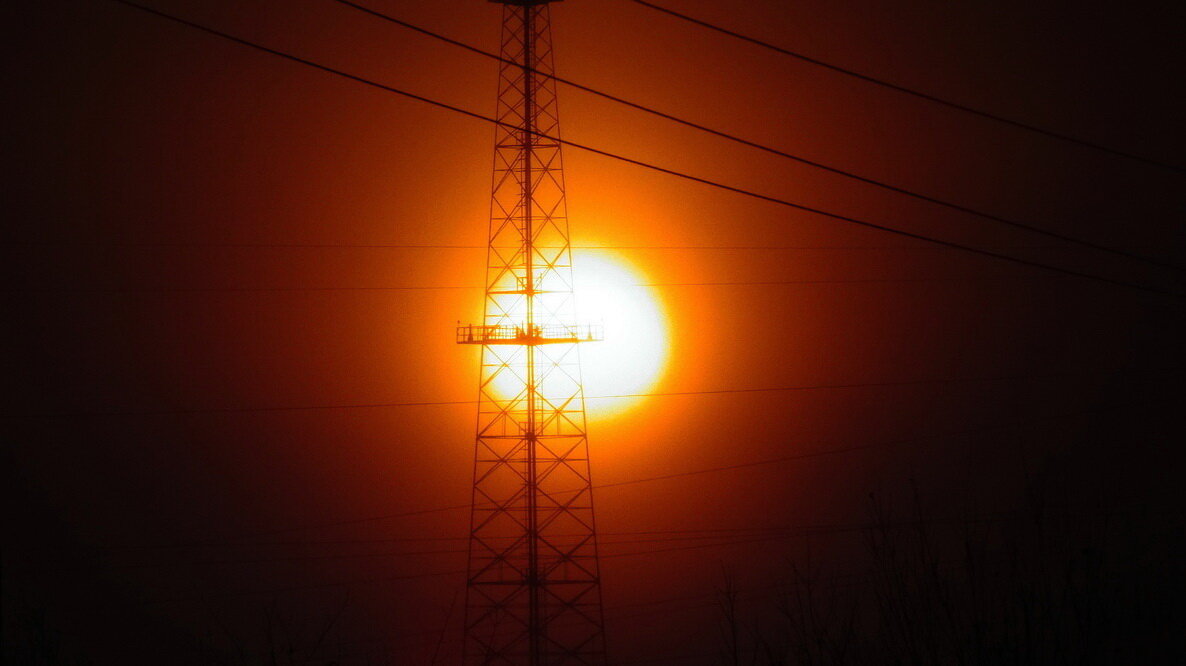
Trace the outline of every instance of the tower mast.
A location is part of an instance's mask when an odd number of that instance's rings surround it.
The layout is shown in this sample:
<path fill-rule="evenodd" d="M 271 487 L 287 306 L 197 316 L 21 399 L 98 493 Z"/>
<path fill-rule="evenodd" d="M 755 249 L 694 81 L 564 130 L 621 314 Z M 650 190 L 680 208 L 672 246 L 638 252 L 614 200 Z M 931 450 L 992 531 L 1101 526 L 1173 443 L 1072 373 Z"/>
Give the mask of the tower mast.
<path fill-rule="evenodd" d="M 457 342 L 482 346 L 467 582 L 464 663 L 551 666 L 606 663 L 598 558 L 578 343 L 600 339 L 598 326 L 576 324 L 568 224 L 565 199 L 556 96 L 548 0 L 490 0 L 502 4 L 502 44 L 487 269 L 484 322 L 457 328 Z"/>

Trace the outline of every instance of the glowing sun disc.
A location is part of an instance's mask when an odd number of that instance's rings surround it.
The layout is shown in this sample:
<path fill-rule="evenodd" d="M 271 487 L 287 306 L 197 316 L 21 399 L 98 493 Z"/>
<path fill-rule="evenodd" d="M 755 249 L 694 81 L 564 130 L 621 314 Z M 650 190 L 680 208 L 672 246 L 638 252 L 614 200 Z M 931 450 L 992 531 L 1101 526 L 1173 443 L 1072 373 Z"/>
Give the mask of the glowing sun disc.
<path fill-rule="evenodd" d="M 574 257 L 574 276 L 577 313 L 579 321 L 604 324 L 604 340 L 580 345 L 581 365 L 589 418 L 596 419 L 619 415 L 645 398 L 636 395 L 653 390 L 661 378 L 668 354 L 666 318 L 654 288 L 638 286 L 644 279 L 619 257 L 603 251 L 579 253 Z M 631 396 L 602 398 L 596 396 Z"/>

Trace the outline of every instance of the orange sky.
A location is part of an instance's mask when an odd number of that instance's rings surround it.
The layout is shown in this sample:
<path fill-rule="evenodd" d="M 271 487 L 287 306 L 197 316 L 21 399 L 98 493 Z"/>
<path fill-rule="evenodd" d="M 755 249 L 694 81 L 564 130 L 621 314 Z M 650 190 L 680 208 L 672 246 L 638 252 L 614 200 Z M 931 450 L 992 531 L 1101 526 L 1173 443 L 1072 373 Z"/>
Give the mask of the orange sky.
<path fill-rule="evenodd" d="M 141 411 L 473 400 L 478 351 L 453 344 L 452 326 L 480 315 L 484 250 L 351 247 L 409 244 L 481 246 L 486 234 L 492 131 L 489 126 L 268 57 L 108 2 L 52 2 L 19 18 L 23 35 L 6 69 L 14 94 L 12 227 L 6 269 L 14 289 L 53 292 L 15 298 L 23 336 L 16 412 Z M 655 287 L 670 337 L 659 392 L 926 382 L 922 384 L 649 398 L 627 413 L 590 422 L 595 483 L 609 483 L 941 433 L 1087 408 L 1121 395 L 1154 394 L 1155 382 L 1127 384 L 1104 371 L 1158 367 L 1180 321 L 1154 298 L 966 255 L 705 188 L 571 149 L 564 156 L 574 245 L 779 247 L 759 250 L 620 249 L 620 261 L 656 283 L 812 281 L 817 284 Z M 316 545 L 107 553 L 106 545 L 220 541 L 243 534 L 465 504 L 469 499 L 474 407 L 454 405 L 22 421 L 15 467 L 38 518 L 11 533 L 47 535 L 77 549 L 83 570 L 98 570 L 95 598 L 121 593 L 120 607 L 165 645 L 221 613 L 245 635 L 258 624 L 260 600 L 242 592 L 446 571 L 465 566 L 462 553 L 317 560 L 253 568 L 176 563 L 327 553 Z M 1176 176 L 968 118 L 726 40 L 620 1 L 568 0 L 553 8 L 559 74 L 844 168 L 1106 243 L 1152 253 L 1181 245 L 1182 188 Z M 1179 155 L 1181 104 L 1165 101 L 1163 81 L 1182 78 L 1135 67 L 1172 49 L 1173 21 L 1157 30 L 1084 11 L 1055 25 L 1026 3 L 967 6 L 687 1 L 680 9 L 886 77 L 1152 155 Z M 1091 429 L 1083 420 L 981 447 L 964 437 L 611 488 L 597 494 L 599 528 L 608 533 L 860 522 L 871 490 L 902 493 L 908 478 L 920 479 L 934 505 L 1011 503 L 1025 465 L 1005 456 Z M 1181 276 L 993 226 L 716 140 L 563 88 L 559 93 L 565 138 L 841 213 L 1134 281 L 1167 285 Z M 494 108 L 494 64 L 327 2 L 161 2 L 153 6 L 480 113 Z M 755 585 L 808 547 L 796 541 L 604 559 L 606 609 L 710 592 L 724 569 Z M 438 630 L 463 579 L 455 575 L 350 585 L 351 640 Z M 607 609 L 610 643 L 639 658 L 665 654 L 687 636 L 715 632 L 709 598 L 679 607 L 680 619 L 627 620 Z M 475 0 L 375 3 L 394 14 L 488 49 L 498 48 L 498 8 Z M 465 511 L 442 512 L 281 534 L 283 540 L 465 537 Z M 284 602 L 299 616 L 323 616 L 341 600 L 343 587 L 300 592 Z M 391 652 L 425 662 L 434 644 L 430 635 Z M 85 594 L 61 606 L 67 628 L 89 603 Z M 70 595 L 30 582 L 35 604 Z M 1107 41 L 1131 50 L 1119 64 L 1096 47 Z M 205 594 L 225 600 L 143 606 L 141 600 L 194 599 Z M 445 286 L 458 288 L 399 292 L 355 287 Z M 433 549 L 396 542 L 357 551 Z M 606 544 L 606 556 L 648 546 Z M 849 545 L 824 551 L 842 562 Z"/>

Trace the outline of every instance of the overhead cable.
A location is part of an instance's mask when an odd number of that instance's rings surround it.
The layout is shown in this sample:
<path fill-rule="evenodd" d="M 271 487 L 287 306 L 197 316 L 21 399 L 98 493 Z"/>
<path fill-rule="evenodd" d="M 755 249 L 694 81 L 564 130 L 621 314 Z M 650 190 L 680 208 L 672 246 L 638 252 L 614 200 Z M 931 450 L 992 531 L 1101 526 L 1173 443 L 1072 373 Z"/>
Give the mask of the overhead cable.
<path fill-rule="evenodd" d="M 1181 173 L 1186 173 L 1186 166 L 1171 164 L 1075 137 L 1068 134 L 1047 129 L 953 101 L 839 66 L 717 25 L 676 11 L 645 0 L 631 0 L 637 4 L 699 26 L 829 70 L 921 99 L 983 118 L 1048 137 L 1079 145 L 1116 156 Z"/>
<path fill-rule="evenodd" d="M 540 132 L 531 132 L 538 137 L 580 150 L 725 191 L 818 215 L 854 225 L 881 231 L 969 253 L 1098 282 L 1182 300 L 1186 295 L 1172 291 L 1039 262 L 904 230 L 842 214 L 832 212 L 704 178 Z M 117 3 L 167 19 L 176 23 L 352 81 L 421 102 L 491 124 L 512 129 L 522 129 L 489 116 L 387 85 L 285 52 L 269 47 L 127 0 L 110 0 Z"/>
<path fill-rule="evenodd" d="M 991 221 L 1051 238 L 1162 267 L 1182 271 L 1184 267 L 1155 258 L 1082 239 L 1027 223 L 1017 221 L 938 197 L 917 192 L 910 189 L 832 166 L 726 132 L 712 128 L 594 88 L 548 72 L 542 72 L 533 68 L 524 68 L 534 73 L 573 88 L 658 117 L 749 147 L 870 185 Z M 348 0 L 333 0 L 341 4 L 427 36 L 506 64 L 522 67 L 522 63 L 518 63 L 491 52 L 451 38 L 406 21 Z"/>

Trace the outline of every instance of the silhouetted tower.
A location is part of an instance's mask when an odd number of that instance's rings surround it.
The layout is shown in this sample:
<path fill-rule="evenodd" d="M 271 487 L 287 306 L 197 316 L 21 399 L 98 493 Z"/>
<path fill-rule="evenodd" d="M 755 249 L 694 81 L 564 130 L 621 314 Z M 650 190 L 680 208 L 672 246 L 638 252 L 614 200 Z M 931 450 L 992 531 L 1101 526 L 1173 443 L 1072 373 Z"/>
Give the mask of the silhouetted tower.
<path fill-rule="evenodd" d="M 465 621 L 465 664 L 552 666 L 606 663 L 600 581 L 578 343 L 600 339 L 598 327 L 576 324 L 565 196 L 555 86 L 548 4 L 553 0 L 491 0 L 504 5 L 493 184 L 488 251 L 484 323 L 458 327 L 458 343 L 482 345 Z"/>

